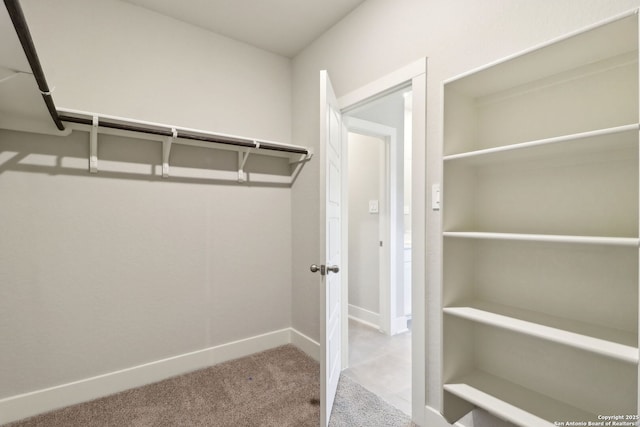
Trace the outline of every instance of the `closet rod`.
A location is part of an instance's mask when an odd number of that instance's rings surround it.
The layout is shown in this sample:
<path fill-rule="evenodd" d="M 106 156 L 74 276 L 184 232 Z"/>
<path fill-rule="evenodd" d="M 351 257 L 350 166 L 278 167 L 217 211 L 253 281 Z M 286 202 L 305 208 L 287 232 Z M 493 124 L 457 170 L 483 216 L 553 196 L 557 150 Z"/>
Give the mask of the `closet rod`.
<path fill-rule="evenodd" d="M 52 96 L 43 71 L 22 9 L 18 0 L 4 0 L 5 5 L 23 49 L 30 66 L 32 72 L 44 101 L 51 117 L 59 130 L 65 130 L 64 126 L 55 107 Z"/>
<path fill-rule="evenodd" d="M 221 144 L 250 148 L 257 148 L 267 150 L 284 152 L 305 155 L 310 153 L 307 148 L 279 145 L 274 143 L 264 142 L 219 135 L 190 132 L 176 128 L 178 138 Z M 171 128 L 161 129 L 159 125 L 154 127 L 137 124 L 133 125 L 129 124 L 111 121 L 107 119 L 99 119 L 98 126 L 107 128 L 137 132 L 165 136 L 173 136 Z M 67 115 L 63 113 L 58 113 L 61 120 L 63 121 L 86 125 L 92 125 L 92 118 L 85 118 Z"/>
<path fill-rule="evenodd" d="M 86 119 L 68 115 L 58 111 L 55 105 L 35 48 L 23 11 L 18 0 L 3 0 L 9 14 L 39 89 L 52 119 L 59 130 L 66 130 L 62 121 L 88 125 L 92 125 L 92 119 Z M 305 148 L 231 137 L 211 134 L 200 133 L 178 130 L 178 138 L 229 145 L 305 155 L 309 155 L 309 151 Z M 136 124 L 127 124 L 100 120 L 99 126 L 116 129 L 165 136 L 173 136 L 171 129 L 162 129 Z"/>

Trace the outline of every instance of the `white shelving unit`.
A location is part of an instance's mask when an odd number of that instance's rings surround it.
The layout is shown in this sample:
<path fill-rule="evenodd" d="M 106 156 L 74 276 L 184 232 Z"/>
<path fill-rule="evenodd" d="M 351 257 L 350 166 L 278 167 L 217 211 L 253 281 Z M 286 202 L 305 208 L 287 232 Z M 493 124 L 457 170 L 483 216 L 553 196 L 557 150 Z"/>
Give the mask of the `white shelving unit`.
<path fill-rule="evenodd" d="M 170 178 L 170 157 L 173 145 L 186 145 L 223 151 L 236 151 L 238 155 L 229 159 L 237 164 L 237 172 L 229 170 L 209 170 L 195 173 L 187 167 L 177 168 L 180 172 L 178 179 L 207 179 L 225 181 L 249 182 L 270 185 L 292 185 L 304 164 L 313 157 L 313 152 L 305 147 L 260 139 L 245 137 L 103 114 L 64 108 L 56 108 L 52 95 L 54 88 L 48 87 L 19 2 L 11 1 L 0 7 L 0 129 L 66 136 L 74 130 L 84 131 L 89 134 L 89 149 L 88 168 L 90 173 L 98 173 L 98 134 L 104 134 L 134 139 L 158 141 L 161 145 L 162 163 L 152 171 L 152 175 Z M 284 160 L 278 167 L 274 167 L 274 162 L 264 160 L 259 168 L 246 160 L 250 157 L 259 156 L 278 157 Z"/>
<path fill-rule="evenodd" d="M 453 423 L 477 406 L 516 424 L 526 426 L 552 425 L 556 422 L 598 421 L 598 415 L 638 415 L 638 333 L 639 207 L 638 14 L 633 12 L 444 82 L 443 225 L 443 416 Z"/>

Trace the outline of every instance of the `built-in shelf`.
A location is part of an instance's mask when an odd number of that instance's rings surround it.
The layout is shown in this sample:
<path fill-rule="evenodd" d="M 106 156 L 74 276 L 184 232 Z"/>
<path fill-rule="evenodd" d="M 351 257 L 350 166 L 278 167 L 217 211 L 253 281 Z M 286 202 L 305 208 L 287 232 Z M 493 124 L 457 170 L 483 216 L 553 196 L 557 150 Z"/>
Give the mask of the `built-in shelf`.
<path fill-rule="evenodd" d="M 443 331 L 443 415 L 452 425 L 476 406 L 521 426 L 541 426 L 555 423 L 598 421 L 598 413 L 637 414 L 639 406 L 638 290 L 640 233 L 640 187 L 638 13 L 637 9 L 446 81 L 443 90 L 443 180 L 441 187 L 443 275 L 442 313 Z"/>
<path fill-rule="evenodd" d="M 605 245 L 638 247 L 640 243 L 640 239 L 633 237 L 611 237 L 589 236 L 556 235 L 534 234 L 506 233 L 482 232 L 471 232 L 473 231 L 463 232 L 447 231 L 442 233 L 444 237 L 475 239 L 504 240 L 566 243 Z"/>
<path fill-rule="evenodd" d="M 185 145 L 237 152 L 237 175 L 222 169 L 213 179 L 225 181 L 232 179 L 242 183 L 250 181 L 255 183 L 279 185 L 291 185 L 306 162 L 312 158 L 313 152 L 308 148 L 269 140 L 231 135 L 183 127 L 72 109 L 56 108 L 52 95 L 53 89 L 49 88 L 19 2 L 6 2 L 6 8 L 0 7 L 0 38 L 7 45 L 0 60 L 0 129 L 31 132 L 67 136 L 74 130 L 89 132 L 89 151 L 88 168 L 90 173 L 98 173 L 98 133 L 138 139 L 158 141 L 162 146 L 162 165 L 157 174 L 167 179 L 171 175 L 169 162 L 172 144 Z M 290 169 L 291 175 L 259 173 L 246 164 L 250 155 L 279 157 L 287 159 L 289 164 L 283 164 L 282 170 Z M 191 178 L 183 174 L 177 178 Z"/>
<path fill-rule="evenodd" d="M 639 360 L 637 341 L 637 334 L 612 329 L 573 320 L 556 317 L 481 301 L 471 301 L 458 305 L 442 309 L 446 314 L 488 325 L 509 330 L 588 351 L 626 362 L 638 364 Z"/>
<path fill-rule="evenodd" d="M 637 148 L 639 124 L 635 123 L 627 125 L 608 128 L 592 131 L 566 135 L 538 140 L 478 150 L 445 156 L 443 158 L 444 162 L 463 161 L 476 165 L 481 165 L 519 161 L 550 156 L 571 155 L 582 155 L 586 153 L 607 153 L 620 150 Z"/>
<path fill-rule="evenodd" d="M 573 421 L 580 422 L 597 421 L 597 415 L 589 413 L 518 385 L 481 371 L 476 371 L 444 385 L 444 390 L 489 412 L 501 418 L 521 426 L 553 426 L 556 421 L 560 422 Z"/>

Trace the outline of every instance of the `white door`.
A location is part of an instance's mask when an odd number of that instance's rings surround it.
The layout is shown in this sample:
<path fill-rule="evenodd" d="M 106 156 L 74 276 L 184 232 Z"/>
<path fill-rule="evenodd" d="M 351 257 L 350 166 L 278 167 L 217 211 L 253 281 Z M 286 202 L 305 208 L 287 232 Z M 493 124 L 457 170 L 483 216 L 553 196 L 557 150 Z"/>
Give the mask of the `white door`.
<path fill-rule="evenodd" d="M 321 230 L 326 238 L 321 238 L 321 256 L 325 257 L 324 265 L 319 268 L 322 275 L 320 321 L 321 327 L 321 398 L 321 426 L 328 426 L 341 370 L 341 274 L 339 270 L 341 258 L 341 162 L 343 129 L 342 119 L 328 74 L 324 69 L 320 74 L 321 102 L 320 143 L 324 161 L 321 183 Z"/>

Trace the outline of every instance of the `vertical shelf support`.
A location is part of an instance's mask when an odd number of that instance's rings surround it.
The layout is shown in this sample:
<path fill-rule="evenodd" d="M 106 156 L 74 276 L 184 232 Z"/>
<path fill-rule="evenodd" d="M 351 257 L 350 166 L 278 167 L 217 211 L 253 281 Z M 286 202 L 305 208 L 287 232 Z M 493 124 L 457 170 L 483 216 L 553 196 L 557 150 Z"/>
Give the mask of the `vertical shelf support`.
<path fill-rule="evenodd" d="M 256 149 L 260 148 L 260 144 L 256 141 L 253 141 L 255 147 L 246 149 L 244 152 L 240 151 L 238 153 L 238 182 L 241 183 L 246 182 L 247 178 L 247 174 L 244 171 L 244 167 L 249 156 L 254 148 Z"/>
<path fill-rule="evenodd" d="M 163 140 L 162 151 L 162 178 L 169 178 L 169 161 L 172 144 L 175 138 L 177 138 L 177 131 L 175 128 L 171 128 L 172 136 L 167 137 Z"/>
<path fill-rule="evenodd" d="M 98 132 L 99 120 L 97 116 L 93 116 L 92 123 L 92 127 L 90 132 L 89 161 L 89 172 L 94 174 L 98 172 L 98 159 L 97 155 L 98 139 Z"/>

